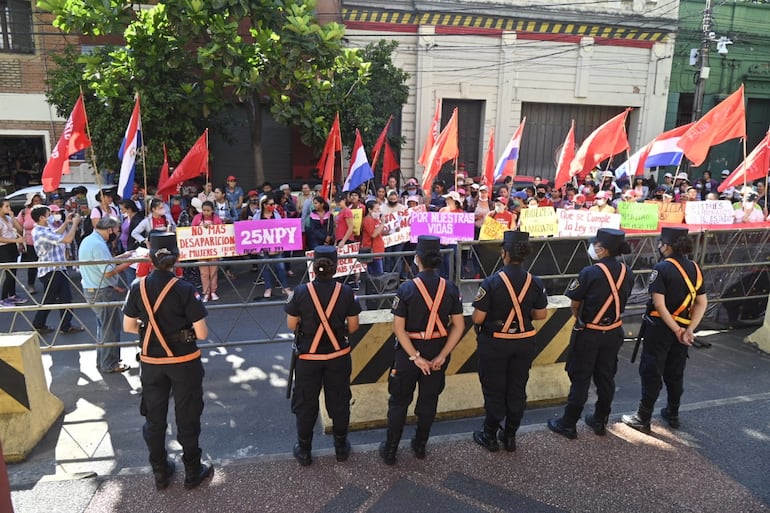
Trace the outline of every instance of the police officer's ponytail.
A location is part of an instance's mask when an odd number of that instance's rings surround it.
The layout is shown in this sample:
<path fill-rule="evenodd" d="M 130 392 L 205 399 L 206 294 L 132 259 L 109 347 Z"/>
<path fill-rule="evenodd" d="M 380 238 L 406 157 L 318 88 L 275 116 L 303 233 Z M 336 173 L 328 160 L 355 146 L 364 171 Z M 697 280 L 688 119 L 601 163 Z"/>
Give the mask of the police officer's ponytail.
<path fill-rule="evenodd" d="M 692 253 L 693 249 L 693 245 L 691 239 L 687 235 L 683 235 L 676 238 L 671 245 L 672 250 L 675 254 L 684 255 L 688 255 Z"/>
<path fill-rule="evenodd" d="M 336 271 L 336 263 L 332 262 L 332 260 L 328 258 L 319 258 L 313 261 L 313 270 L 317 277 L 324 279 L 332 279 Z"/>

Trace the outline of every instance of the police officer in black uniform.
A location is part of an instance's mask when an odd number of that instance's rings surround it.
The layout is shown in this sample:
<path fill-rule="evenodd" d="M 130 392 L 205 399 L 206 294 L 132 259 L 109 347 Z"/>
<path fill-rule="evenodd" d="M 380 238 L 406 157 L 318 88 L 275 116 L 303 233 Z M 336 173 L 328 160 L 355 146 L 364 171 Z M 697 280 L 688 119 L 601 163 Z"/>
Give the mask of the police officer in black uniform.
<path fill-rule="evenodd" d="M 139 334 L 141 345 L 141 369 L 142 397 L 140 411 L 146 419 L 143 429 L 143 436 L 148 447 L 156 486 L 159 490 L 167 488 L 175 469 L 174 463 L 168 460 L 165 441 L 169 395 L 173 395 L 177 428 L 177 439 L 182 447 L 185 470 L 184 488 L 191 489 L 213 474 L 213 466 L 202 463 L 199 439 L 201 428 L 200 419 L 203 409 L 203 382 L 204 371 L 201 361 L 201 353 L 196 343 L 196 339 L 207 339 L 208 330 L 205 318 L 208 313 L 193 285 L 174 276 L 173 269 L 178 257 L 175 233 L 161 233 L 150 236 L 150 256 L 155 270 L 145 278 L 133 284 L 124 305 L 124 332 Z"/>
<path fill-rule="evenodd" d="M 661 379 L 665 383 L 668 395 L 667 406 L 661 410 L 661 415 L 673 429 L 680 426 L 679 409 L 683 388 L 683 378 L 689 348 L 693 343 L 695 330 L 701 321 L 707 307 L 707 297 L 704 290 L 702 273 L 698 265 L 686 256 L 692 252 L 692 244 L 686 228 L 674 227 L 663 227 L 658 247 L 663 259 L 653 269 L 649 283 L 651 298 L 644 321 L 646 325 L 639 371 L 641 378 L 642 397 L 636 414 L 622 416 L 622 422 L 644 433 L 651 433 L 650 421 L 654 405 L 662 387 Z"/>
<path fill-rule="evenodd" d="M 333 246 L 317 246 L 314 251 L 313 267 L 316 277 L 312 282 L 300 285 L 296 288 L 285 307 L 288 327 L 295 331 L 295 377 L 291 409 L 296 416 L 298 441 L 292 453 L 301 465 L 306 466 L 312 464 L 311 451 L 313 432 L 319 410 L 319 394 L 323 385 L 327 412 L 333 422 L 334 447 L 337 461 L 344 461 L 348 458 L 351 448 L 347 438 L 351 401 L 350 378 L 352 368 L 348 335 L 358 329 L 361 309 L 350 286 L 337 282 L 333 278 L 337 268 L 337 248 Z"/>
<path fill-rule="evenodd" d="M 631 251 L 623 231 L 603 228 L 597 231 L 597 236 L 590 241 L 589 256 L 598 263 L 582 269 L 577 279 L 572 282 L 566 295 L 572 300 L 571 309 L 576 320 L 566 366 L 571 383 L 567 406 L 562 417 L 548 420 L 548 428 L 572 440 L 577 437 L 576 425 L 588 396 L 590 384 L 592 377 L 596 387 L 598 396 L 594 413 L 585 415 L 585 421 L 597 435 L 606 435 L 606 427 L 615 389 L 614 379 L 617 368 L 617 354 L 623 342 L 623 332 L 621 315 L 632 290 L 633 276 L 629 267 L 615 258 Z"/>
<path fill-rule="evenodd" d="M 473 440 L 493 453 L 498 450 L 498 432 L 505 449 L 510 452 L 515 450 L 515 436 L 520 424 L 526 405 L 526 386 L 532 361 L 536 355 L 536 332 L 531 320 L 546 318 L 547 296 L 542 281 L 522 268 L 521 264 L 531 251 L 528 232 L 505 231 L 502 246 L 503 270 L 484 280 L 473 302 L 473 321 L 479 330 L 477 338 L 478 371 L 484 397 L 485 417 L 482 431 L 473 432 Z M 504 418 L 505 422 L 504 430 L 499 427 Z"/>
<path fill-rule="evenodd" d="M 397 343 L 388 385 L 390 396 L 388 404 L 388 423 L 386 441 L 380 444 L 379 454 L 387 465 L 395 464 L 397 451 L 406 418 L 408 406 L 412 401 L 415 388 L 419 382 L 419 391 L 415 409 L 417 424 L 415 437 L 410 442 L 416 458 L 424 459 L 426 445 L 437 408 L 438 398 L 445 385 L 445 372 L 451 352 L 460 340 L 464 331 L 463 311 L 459 291 L 454 283 L 439 276 L 438 270 L 441 264 L 440 238 L 432 236 L 419 236 L 416 248 L 415 263 L 420 271 L 414 279 L 402 284 L 394 299 L 391 312 L 394 316 L 393 329 Z"/>

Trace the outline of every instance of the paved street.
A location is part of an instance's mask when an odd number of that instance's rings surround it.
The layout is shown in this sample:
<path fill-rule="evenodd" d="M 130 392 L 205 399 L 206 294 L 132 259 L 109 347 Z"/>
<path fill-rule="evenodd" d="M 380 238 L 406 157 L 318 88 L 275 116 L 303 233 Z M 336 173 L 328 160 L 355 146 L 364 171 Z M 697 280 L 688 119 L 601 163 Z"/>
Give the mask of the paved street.
<path fill-rule="evenodd" d="M 312 467 L 300 468 L 289 454 L 295 437 L 294 422 L 285 393 L 289 348 L 286 342 L 205 350 L 206 397 L 201 444 L 206 455 L 218 466 L 213 481 L 190 493 L 182 489 L 180 474 L 166 492 L 154 491 L 141 435 L 142 418 L 138 415 L 139 379 L 134 348 L 123 348 L 122 357 L 136 368 L 123 375 L 101 375 L 96 371 L 94 351 L 46 353 L 42 359 L 54 393 L 65 402 L 65 413 L 24 463 L 9 466 L 16 512 L 122 512 L 245 511 L 467 511 L 598 512 L 626 511 L 757 512 L 770 510 L 770 358 L 741 341 L 750 330 L 726 331 L 715 329 L 701 332 L 701 340 L 713 343 L 710 348 L 692 349 L 687 371 L 681 430 L 673 431 L 657 421 L 649 438 L 617 423 L 620 414 L 634 411 L 640 394 L 637 367 L 628 363 L 633 343 L 626 343 L 621 352 L 612 427 L 606 438 L 597 437 L 581 423 L 578 440 L 569 441 L 546 430 L 545 421 L 562 410 L 558 406 L 527 411 L 515 454 L 489 454 L 472 442 L 469 433 L 480 426 L 480 418 L 436 422 L 426 461 L 415 460 L 407 444 L 412 432 L 407 428 L 396 467 L 385 467 L 376 455 L 376 444 L 385 437 L 382 428 L 351 433 L 354 453 L 346 463 L 335 463 L 331 440 L 317 425 Z M 234 340 L 247 339 L 252 328 L 246 314 L 219 310 L 209 318 L 216 334 L 230 333 Z M 279 305 L 259 312 L 281 321 Z M 171 441 L 172 454 L 181 468 L 179 446 Z"/>

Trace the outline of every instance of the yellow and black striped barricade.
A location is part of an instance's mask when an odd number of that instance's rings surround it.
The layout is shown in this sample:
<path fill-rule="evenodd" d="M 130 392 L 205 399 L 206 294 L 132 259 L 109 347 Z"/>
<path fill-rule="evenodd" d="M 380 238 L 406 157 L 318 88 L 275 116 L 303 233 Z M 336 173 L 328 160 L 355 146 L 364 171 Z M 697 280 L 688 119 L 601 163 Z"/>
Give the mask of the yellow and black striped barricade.
<path fill-rule="evenodd" d="M 388 397 L 387 380 L 393 360 L 395 338 L 392 328 L 392 316 L 388 310 L 364 311 L 360 314 L 361 328 L 351 336 L 352 353 L 352 399 L 350 429 L 363 429 L 386 426 Z M 565 370 L 566 355 L 573 323 L 569 306 L 570 302 L 566 296 L 550 296 L 546 319 L 534 323 L 537 330 L 538 353 L 533 363 L 527 387 L 528 405 L 542 405 L 563 402 L 567 397 L 570 383 Z M 478 377 L 476 352 L 477 342 L 471 319 L 472 307 L 468 303 L 464 306 L 465 324 L 465 334 L 453 352 L 447 369 L 446 386 L 440 397 L 437 414 L 439 418 L 454 418 L 480 415 L 483 411 L 483 397 Z M 331 421 L 321 407 L 323 426 L 328 433 L 331 429 Z M 409 410 L 410 420 L 413 415 L 413 403 Z"/>
<path fill-rule="evenodd" d="M 49 392 L 42 365 L 38 336 L 32 331 L 0 335 L 0 436 L 2 440 L 5 461 L 12 463 L 23 461 L 27 455 L 48 431 L 64 409 L 62 401 Z"/>

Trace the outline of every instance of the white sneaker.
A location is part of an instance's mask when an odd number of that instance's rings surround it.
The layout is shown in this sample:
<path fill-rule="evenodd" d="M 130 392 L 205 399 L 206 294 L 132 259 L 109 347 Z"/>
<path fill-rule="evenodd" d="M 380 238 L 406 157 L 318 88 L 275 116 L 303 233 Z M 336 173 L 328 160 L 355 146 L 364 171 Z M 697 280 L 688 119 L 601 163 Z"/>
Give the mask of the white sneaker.
<path fill-rule="evenodd" d="M 209 296 L 208 294 L 204 294 L 202 301 L 203 303 L 207 303 L 209 300 Z"/>
<path fill-rule="evenodd" d="M 220 299 L 218 295 L 214 292 L 212 292 L 210 296 L 210 298 L 212 301 L 216 301 Z"/>

